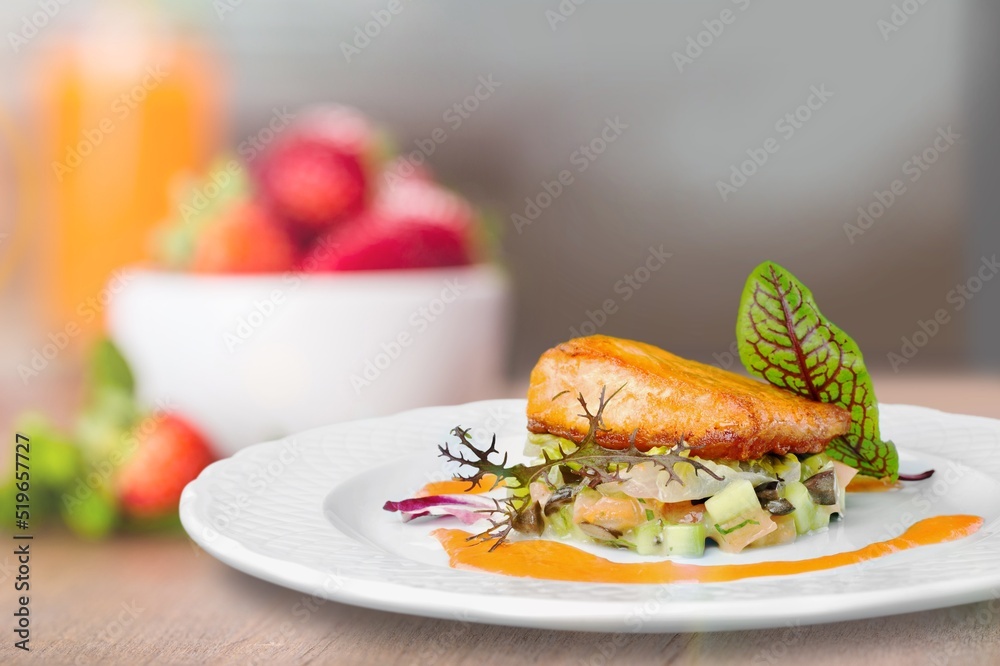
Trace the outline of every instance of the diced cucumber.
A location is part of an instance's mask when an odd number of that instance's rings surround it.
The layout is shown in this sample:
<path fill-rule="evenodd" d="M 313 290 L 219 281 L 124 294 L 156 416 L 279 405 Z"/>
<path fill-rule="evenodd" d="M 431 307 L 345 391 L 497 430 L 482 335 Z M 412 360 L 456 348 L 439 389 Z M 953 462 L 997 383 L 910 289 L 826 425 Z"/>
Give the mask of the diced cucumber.
<path fill-rule="evenodd" d="M 831 460 L 824 452 L 807 457 L 801 461 L 801 475 L 799 480 L 803 481 L 816 474 L 829 464 Z"/>
<path fill-rule="evenodd" d="M 711 529 L 711 536 L 723 551 L 729 553 L 737 553 L 755 540 L 775 530 L 776 526 L 768 513 L 762 509 L 752 484 L 749 480 L 742 479 L 733 482 L 719 493 L 706 501 L 705 506 L 708 522 Z"/>
<path fill-rule="evenodd" d="M 705 509 L 709 513 L 712 523 L 719 525 L 722 529 L 730 529 L 750 515 L 754 515 L 760 511 L 760 505 L 751 482 L 745 479 L 740 479 L 730 484 L 719 493 L 708 499 L 705 503 Z"/>
<path fill-rule="evenodd" d="M 808 490 L 801 482 L 794 482 L 785 485 L 779 493 L 794 506 L 795 510 L 792 514 L 798 534 L 803 534 L 827 526 L 830 518 L 829 514 L 811 500 Z"/>
<path fill-rule="evenodd" d="M 818 506 L 812 523 L 812 530 L 819 530 L 829 526 L 832 514 L 828 507 L 824 506 Z"/>
<path fill-rule="evenodd" d="M 798 482 L 792 482 L 784 485 L 780 490 L 782 497 L 792 503 L 795 509 L 792 513 L 797 533 L 804 534 L 811 530 L 813 515 L 815 508 L 809 496 L 808 491 L 802 483 Z"/>
<path fill-rule="evenodd" d="M 704 554 L 706 535 L 705 525 L 700 524 L 679 524 L 675 525 L 667 525 L 663 531 L 663 540 L 665 544 L 667 554 L 680 557 L 700 557 Z"/>
<path fill-rule="evenodd" d="M 651 555 L 662 554 L 664 550 L 663 525 L 662 521 L 658 520 L 651 520 L 642 524 L 630 531 L 628 541 L 634 545 L 637 553 L 641 555 Z"/>

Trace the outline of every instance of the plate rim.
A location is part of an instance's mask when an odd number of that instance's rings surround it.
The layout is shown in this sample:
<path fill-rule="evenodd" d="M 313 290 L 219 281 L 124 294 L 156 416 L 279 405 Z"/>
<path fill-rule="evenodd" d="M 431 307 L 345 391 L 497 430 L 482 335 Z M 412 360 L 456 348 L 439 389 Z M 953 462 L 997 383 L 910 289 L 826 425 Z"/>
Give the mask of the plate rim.
<path fill-rule="evenodd" d="M 636 614 L 636 608 L 657 595 L 649 593 L 671 586 L 654 584 L 634 584 L 637 593 L 635 602 L 599 600 L 588 613 L 569 616 L 549 613 L 566 607 L 565 599 L 544 599 L 530 595 L 507 595 L 491 598 L 490 604 L 469 604 L 471 593 L 440 589 L 428 596 L 425 589 L 391 581 L 374 582 L 341 574 L 325 573 L 313 567 L 255 551 L 238 540 L 215 530 L 197 510 L 208 493 L 211 478 L 236 460 L 276 449 L 289 438 L 282 438 L 248 446 L 230 457 L 214 462 L 184 489 L 180 503 L 180 521 L 191 539 L 207 553 L 231 567 L 249 575 L 294 590 L 348 604 L 385 611 L 452 620 L 536 628 L 600 632 L 619 631 L 643 633 L 673 631 L 710 631 L 794 626 L 887 616 L 1000 598 L 1000 566 L 988 581 L 982 576 L 963 580 L 925 581 L 913 586 L 850 593 L 810 594 L 797 597 L 794 622 L 788 622 L 789 611 L 779 603 L 762 606 L 761 599 L 735 599 L 721 606 L 717 600 L 664 600 L 635 627 L 623 629 L 623 621 Z M 422 407 L 383 417 L 359 419 L 312 428 L 289 437 L 304 437 L 398 419 L 418 417 L 422 413 L 478 408 L 499 403 L 524 403 L 524 399 L 510 398 L 478 401 L 456 405 Z M 1000 432 L 1000 420 L 976 415 L 952 413 L 926 407 L 901 404 L 880 404 L 881 409 L 920 411 L 924 413 L 969 419 Z M 496 575 L 449 569 L 451 575 L 491 576 Z M 603 586 L 608 584 L 545 581 L 550 584 Z M 936 549 L 956 548 L 958 542 L 926 547 Z M 339 578 L 333 591 L 326 589 L 331 577 Z M 322 491 L 323 498 L 336 484 L 347 480 L 346 476 Z M 996 535 L 991 533 L 977 543 Z M 662 612 L 673 605 L 673 612 Z M 819 573 L 829 575 L 835 569 Z"/>

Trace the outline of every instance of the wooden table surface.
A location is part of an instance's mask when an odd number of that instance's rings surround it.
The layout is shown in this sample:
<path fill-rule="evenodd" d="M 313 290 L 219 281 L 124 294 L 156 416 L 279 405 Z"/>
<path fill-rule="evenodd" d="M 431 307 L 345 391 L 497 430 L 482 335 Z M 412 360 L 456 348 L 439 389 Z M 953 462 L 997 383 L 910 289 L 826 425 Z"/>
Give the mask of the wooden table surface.
<path fill-rule="evenodd" d="M 129 537 L 89 545 L 57 532 L 39 534 L 32 544 L 32 653 L 12 649 L 11 625 L 13 557 L 0 554 L 0 588 L 4 589 L 2 663 L 87 664 L 130 663 L 235 663 L 456 664 L 710 664 L 846 663 L 861 664 L 1000 664 L 1000 601 L 877 619 L 811 626 L 790 626 L 769 630 L 690 634 L 616 635 L 517 629 L 420 618 L 352 607 L 314 598 L 251 578 L 219 563 L 181 536 Z M 980 377 L 945 376 L 917 378 L 882 377 L 876 383 L 883 402 L 905 402 L 1000 418 L 1000 379 Z"/>

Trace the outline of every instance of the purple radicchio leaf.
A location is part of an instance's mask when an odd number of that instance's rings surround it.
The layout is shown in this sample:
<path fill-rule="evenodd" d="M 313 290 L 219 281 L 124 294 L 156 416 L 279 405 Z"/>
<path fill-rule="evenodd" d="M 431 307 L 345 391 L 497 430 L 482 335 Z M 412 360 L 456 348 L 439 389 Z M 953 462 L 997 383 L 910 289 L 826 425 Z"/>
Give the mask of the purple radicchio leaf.
<path fill-rule="evenodd" d="M 494 499 L 480 495 L 455 494 L 447 494 L 405 499 L 397 502 L 387 501 L 382 508 L 387 511 L 401 513 L 404 522 L 408 522 L 417 518 L 429 516 L 434 517 L 453 516 L 465 524 L 469 525 L 483 519 L 489 514 L 499 509 L 497 503 Z"/>

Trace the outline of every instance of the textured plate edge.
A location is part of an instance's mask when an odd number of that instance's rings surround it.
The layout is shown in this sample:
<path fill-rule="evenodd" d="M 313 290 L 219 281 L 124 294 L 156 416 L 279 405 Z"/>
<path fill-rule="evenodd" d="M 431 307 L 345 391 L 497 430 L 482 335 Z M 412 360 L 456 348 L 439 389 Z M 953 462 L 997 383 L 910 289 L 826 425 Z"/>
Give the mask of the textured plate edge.
<path fill-rule="evenodd" d="M 253 577 L 300 592 L 355 606 L 422 617 L 508 626 L 571 631 L 644 633 L 701 632 L 776 628 L 876 618 L 942 608 L 996 598 L 990 589 L 1000 585 L 1000 574 L 985 584 L 980 577 L 957 589 L 951 581 L 901 589 L 888 593 L 883 591 L 849 595 L 813 595 L 803 598 L 804 604 L 796 608 L 794 621 L 790 621 L 788 612 L 761 613 L 759 600 L 729 602 L 721 612 L 718 602 L 673 601 L 663 603 L 671 612 L 645 612 L 643 598 L 638 594 L 636 604 L 600 601 L 601 612 L 565 617 L 566 601 L 510 596 L 492 600 L 495 606 L 468 605 L 469 594 L 440 591 L 419 601 L 407 599 L 419 591 L 407 586 L 390 583 L 374 584 L 369 581 L 353 581 L 345 575 L 338 590 L 322 593 L 329 577 L 316 569 L 250 551 L 237 541 L 220 535 L 214 544 L 201 542 L 193 533 L 204 527 L 193 511 L 184 509 L 196 500 L 197 491 L 189 486 L 182 499 L 181 522 L 191 537 L 201 548 L 224 564 Z M 630 628 L 633 618 L 641 618 L 638 628 Z M 653 587 L 636 585 L 637 589 Z"/>
<path fill-rule="evenodd" d="M 197 509 L 199 485 L 229 458 L 213 463 L 185 488 L 180 503 L 180 521 L 191 539 L 206 552 L 232 568 L 265 581 L 297 591 L 356 606 L 423 617 L 519 627 L 576 631 L 641 633 L 700 632 L 789 627 L 899 615 L 994 599 L 1000 594 L 1000 570 L 991 578 L 978 577 L 956 586 L 955 581 L 934 582 L 895 590 L 860 593 L 803 596 L 792 620 L 787 612 L 762 613 L 760 600 L 729 601 L 722 610 L 718 601 L 660 601 L 660 611 L 646 612 L 642 605 L 649 597 L 637 594 L 637 603 L 600 601 L 600 612 L 566 618 L 566 601 L 511 595 L 491 600 L 492 606 L 468 605 L 469 593 L 439 591 L 418 601 L 412 597 L 425 591 L 402 584 L 353 580 L 341 575 L 338 588 L 332 591 L 324 589 L 331 575 L 310 567 L 254 552 L 236 540 L 219 534 L 209 541 L 204 538 L 206 530 L 215 531 L 202 520 Z M 486 400 L 458 405 L 423 407 L 384 417 L 369 418 L 319 427 L 297 433 L 296 437 L 336 427 L 356 427 L 368 422 L 414 415 L 420 412 L 474 406 L 498 401 Z M 880 406 L 970 419 L 997 427 L 999 421 L 986 417 L 948 412 L 920 406 L 885 404 Z M 234 458 L 280 445 L 282 439 L 253 445 L 237 453 Z M 629 628 L 628 623 L 636 616 L 643 617 L 637 628 Z M 648 592 L 660 586 L 636 585 L 638 591 Z M 950 543 L 929 548 L 950 547 Z M 515 398 L 504 401 L 524 402 Z"/>

